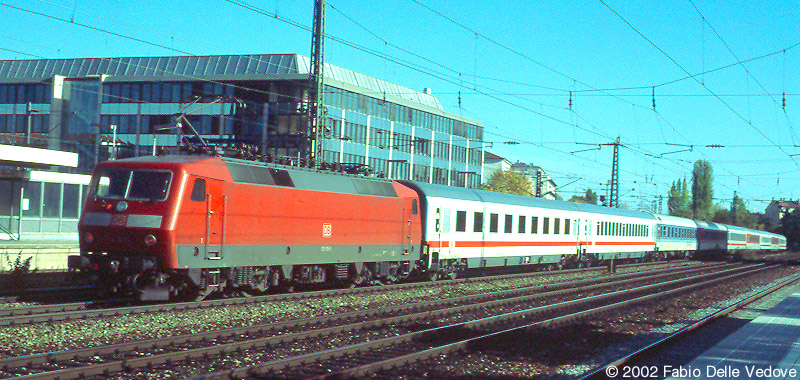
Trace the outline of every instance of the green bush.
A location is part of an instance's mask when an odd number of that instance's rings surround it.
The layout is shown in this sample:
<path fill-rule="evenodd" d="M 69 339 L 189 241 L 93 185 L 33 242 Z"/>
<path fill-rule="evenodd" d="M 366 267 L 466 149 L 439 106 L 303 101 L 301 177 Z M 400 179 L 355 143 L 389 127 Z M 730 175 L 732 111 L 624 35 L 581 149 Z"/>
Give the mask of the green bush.
<path fill-rule="evenodd" d="M 8 287 L 17 289 L 26 288 L 26 283 L 29 279 L 29 275 L 35 272 L 36 270 L 31 270 L 31 264 L 32 256 L 22 260 L 21 251 L 13 262 L 8 256 L 5 256 L 6 263 L 10 269 L 8 272 Z"/>

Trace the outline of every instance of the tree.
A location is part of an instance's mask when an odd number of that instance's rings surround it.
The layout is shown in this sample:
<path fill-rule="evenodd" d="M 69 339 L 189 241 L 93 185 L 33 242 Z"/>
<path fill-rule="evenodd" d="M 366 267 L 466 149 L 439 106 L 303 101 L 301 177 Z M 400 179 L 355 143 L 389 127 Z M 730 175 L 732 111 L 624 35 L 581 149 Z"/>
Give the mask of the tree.
<path fill-rule="evenodd" d="M 533 194 L 530 180 L 524 175 L 520 173 L 508 170 L 497 170 L 491 177 L 486 185 L 481 188 L 485 190 L 497 192 L 530 196 Z"/>
<path fill-rule="evenodd" d="M 744 227 L 747 224 L 754 222 L 751 217 L 742 198 L 740 198 L 734 191 L 734 195 L 731 206 L 731 224 Z"/>
<path fill-rule="evenodd" d="M 689 197 L 687 185 L 687 181 L 678 179 L 679 180 L 673 182 L 669 191 L 668 198 L 668 211 L 669 215 L 683 217 L 691 217 L 691 211 L 689 203 Z"/>
<path fill-rule="evenodd" d="M 777 232 L 785 236 L 787 240 L 787 247 L 791 247 L 788 249 L 796 249 L 800 244 L 800 207 L 791 213 L 784 215 L 781 221 L 781 225 Z"/>
<path fill-rule="evenodd" d="M 571 202 L 591 204 L 597 205 L 597 194 L 592 191 L 591 189 L 587 189 L 584 196 L 580 196 L 576 195 L 571 197 L 569 200 Z"/>
<path fill-rule="evenodd" d="M 732 224 L 732 214 L 729 210 L 722 208 L 715 204 L 713 215 L 712 222 L 719 223 L 728 224 Z"/>
<path fill-rule="evenodd" d="M 703 160 L 699 160 L 695 162 L 693 170 L 692 197 L 692 215 L 693 219 L 706 220 L 711 220 L 713 215 L 712 206 L 713 188 L 712 190 L 713 172 L 710 162 Z"/>

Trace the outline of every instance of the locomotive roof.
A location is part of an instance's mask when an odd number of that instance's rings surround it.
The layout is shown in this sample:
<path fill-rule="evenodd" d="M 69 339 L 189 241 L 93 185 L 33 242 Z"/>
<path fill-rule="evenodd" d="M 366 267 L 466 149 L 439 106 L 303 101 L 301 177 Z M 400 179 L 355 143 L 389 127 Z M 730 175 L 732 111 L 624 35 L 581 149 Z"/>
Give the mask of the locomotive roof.
<path fill-rule="evenodd" d="M 198 175 L 204 175 L 227 180 L 232 180 L 237 183 L 273 186 L 289 187 L 306 190 L 387 197 L 398 197 L 397 193 L 390 180 L 341 173 L 323 172 L 318 170 L 259 162 L 225 157 L 219 157 L 204 155 L 166 155 L 164 156 L 144 156 L 114 161 L 121 163 L 197 164 L 191 172 Z M 209 163 L 202 163 L 206 159 Z"/>
<path fill-rule="evenodd" d="M 391 181 L 363 176 L 320 171 L 311 169 L 271 164 L 231 158 L 222 158 L 234 182 L 261 185 L 289 187 L 306 190 L 388 197 L 397 197 L 398 195 Z"/>
<path fill-rule="evenodd" d="M 647 213 L 636 211 L 562 201 L 495 192 L 488 191 L 409 181 L 398 181 L 404 184 L 416 189 L 426 196 L 453 199 L 495 203 L 571 211 L 577 211 L 608 215 L 651 219 L 655 219 L 652 215 Z"/>
<path fill-rule="evenodd" d="M 213 156 L 201 155 L 162 155 L 152 156 L 148 155 L 146 156 L 141 156 L 117 160 L 114 162 L 143 162 L 166 163 L 187 163 L 205 160 L 213 158 Z"/>

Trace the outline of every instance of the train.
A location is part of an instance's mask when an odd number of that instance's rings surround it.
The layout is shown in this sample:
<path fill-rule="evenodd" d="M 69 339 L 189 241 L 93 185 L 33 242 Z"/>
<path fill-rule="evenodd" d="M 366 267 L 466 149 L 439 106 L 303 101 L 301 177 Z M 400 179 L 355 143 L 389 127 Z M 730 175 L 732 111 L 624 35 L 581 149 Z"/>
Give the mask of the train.
<path fill-rule="evenodd" d="M 210 155 L 147 156 L 102 162 L 95 167 L 79 222 L 80 254 L 68 257 L 69 270 L 86 275 L 107 293 L 149 301 L 182 299 L 199 300 L 214 294 L 256 294 L 306 285 L 388 283 L 415 278 L 430 280 L 458 277 L 467 272 L 512 269 L 554 269 L 599 265 L 614 259 L 636 261 L 686 257 L 705 251 L 785 251 L 786 237 L 772 233 L 658 214 L 402 180 L 393 180 L 344 172 Z"/>

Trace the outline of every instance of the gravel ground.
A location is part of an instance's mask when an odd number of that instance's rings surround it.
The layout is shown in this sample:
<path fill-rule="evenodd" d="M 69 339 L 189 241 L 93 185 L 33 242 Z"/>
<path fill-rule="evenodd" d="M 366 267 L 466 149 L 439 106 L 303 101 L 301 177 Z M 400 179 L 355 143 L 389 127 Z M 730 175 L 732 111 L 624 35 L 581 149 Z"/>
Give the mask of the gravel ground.
<path fill-rule="evenodd" d="M 164 313 L 4 328 L 0 329 L 0 357 L 18 356 L 36 353 L 168 336 L 323 315 L 434 299 L 607 275 L 603 271 L 586 273 L 554 273 L 513 280 L 487 280 L 464 285 L 433 284 L 424 288 L 384 292 L 372 295 L 346 295 L 316 299 Z M 604 320 L 590 321 L 576 328 L 553 330 L 533 331 L 476 351 L 453 355 L 411 366 L 402 372 L 396 371 L 385 374 L 384 378 L 405 378 L 410 379 L 435 377 L 445 379 L 527 378 L 543 374 L 580 374 L 592 367 L 584 363 L 602 347 L 627 340 L 652 328 L 676 321 L 698 306 L 688 301 L 678 307 L 669 304 L 644 307 L 636 314 Z M 276 359 L 282 356 L 310 349 L 321 350 L 361 341 L 378 339 L 401 331 L 383 330 L 376 332 L 345 334 L 334 341 L 307 342 L 283 349 L 248 352 L 243 355 L 232 355 L 210 362 L 171 365 L 160 370 L 160 378 L 177 378 Z M 747 280 L 732 287 L 743 291 L 749 290 L 754 281 Z M 699 296 L 699 303 L 706 302 L 722 293 L 714 290 L 710 295 Z M 123 374 L 116 378 L 147 378 L 146 374 Z M 619 273 L 642 269 L 638 268 L 620 268 Z M 655 314 L 668 315 L 666 320 L 652 318 Z M 670 265 L 698 265 L 694 263 L 679 262 Z"/>
<path fill-rule="evenodd" d="M 477 350 L 448 355 L 381 374 L 378 378 L 389 379 L 460 379 L 568 379 L 578 376 L 658 339 L 712 313 L 720 308 L 730 305 L 766 287 L 782 278 L 797 273 L 798 267 L 783 267 L 766 273 L 748 276 L 734 283 L 725 283 L 718 286 L 689 294 L 681 298 L 655 302 L 639 306 L 633 311 L 627 309 L 620 313 L 613 313 L 564 328 L 535 330 L 521 333 Z"/>
<path fill-rule="evenodd" d="M 428 287 L 405 290 L 397 290 L 366 295 L 343 295 L 333 297 L 193 310 L 84 320 L 0 328 L 0 358 L 27 355 L 38 353 L 148 339 L 296 319 L 430 300 L 558 282 L 570 281 L 582 278 L 608 276 L 604 271 L 560 273 L 542 273 L 528 277 L 501 281 L 488 279 L 463 285 L 436 283 Z M 620 268 L 619 273 L 639 270 L 643 268 Z M 698 265 L 692 262 L 679 262 L 666 265 Z"/>

